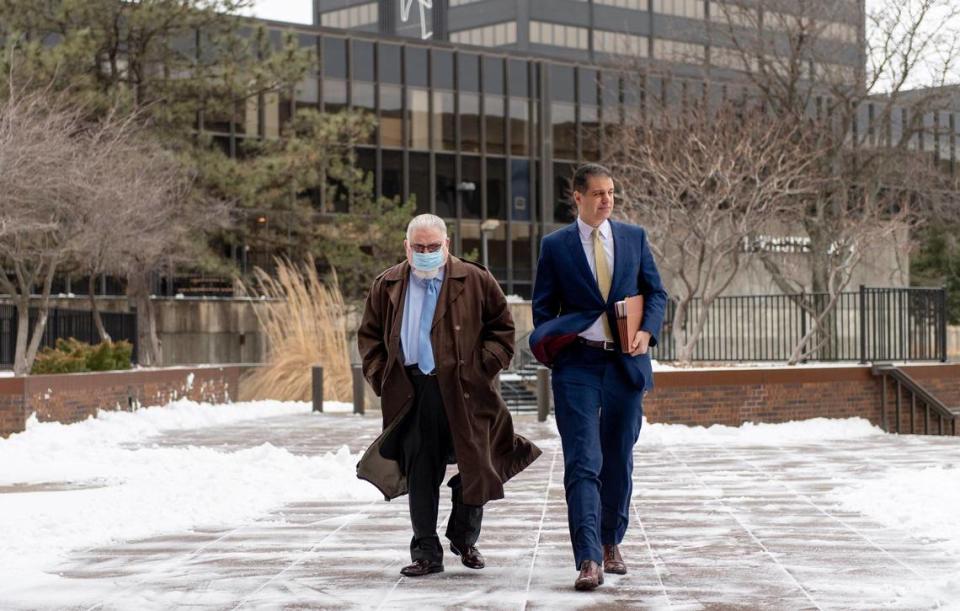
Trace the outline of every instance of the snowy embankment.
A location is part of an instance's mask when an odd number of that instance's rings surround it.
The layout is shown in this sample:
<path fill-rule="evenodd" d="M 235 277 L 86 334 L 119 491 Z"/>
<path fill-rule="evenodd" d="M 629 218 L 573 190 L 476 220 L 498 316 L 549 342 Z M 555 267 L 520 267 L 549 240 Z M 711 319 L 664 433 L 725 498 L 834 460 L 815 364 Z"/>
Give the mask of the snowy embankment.
<path fill-rule="evenodd" d="M 309 403 L 255 402 L 213 406 L 180 399 L 166 406 L 129 412 L 101 412 L 97 418 L 70 425 L 30 421 L 25 432 L 0 441 L 0 561 L 2 581 L 20 586 L 40 585 L 51 576 L 45 575 L 67 551 L 205 527 L 243 524 L 293 500 L 377 499 L 375 488 L 355 478 L 356 457 L 343 446 L 338 453 L 312 457 L 298 456 L 269 444 L 238 451 L 223 451 L 207 447 L 161 447 L 147 443 L 150 437 L 165 432 L 220 426 L 251 419 L 310 412 Z M 346 411 L 351 405 L 325 403 L 325 411 Z"/>

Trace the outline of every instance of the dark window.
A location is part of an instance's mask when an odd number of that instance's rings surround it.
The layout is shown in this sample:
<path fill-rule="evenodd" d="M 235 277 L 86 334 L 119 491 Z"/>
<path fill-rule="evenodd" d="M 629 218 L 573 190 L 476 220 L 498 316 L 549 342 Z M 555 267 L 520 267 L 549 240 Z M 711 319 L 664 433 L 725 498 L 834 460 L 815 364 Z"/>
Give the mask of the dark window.
<path fill-rule="evenodd" d="M 597 94 L 597 80 L 598 76 L 596 70 L 582 69 L 579 70 L 578 88 L 579 86 L 579 102 L 582 104 L 596 105 L 598 103 Z"/>
<path fill-rule="evenodd" d="M 504 64 L 502 58 L 489 57 L 485 57 L 483 61 L 483 69 L 484 93 L 502 94 L 504 91 Z"/>
<path fill-rule="evenodd" d="M 462 256 L 470 260 L 480 262 L 482 257 L 480 236 L 481 234 L 479 221 L 463 221 L 461 224 L 461 250 Z"/>
<path fill-rule="evenodd" d="M 554 163 L 554 221 L 560 223 L 567 223 L 571 222 L 575 219 L 577 214 L 571 191 L 571 181 L 575 167 L 572 164 Z"/>
<path fill-rule="evenodd" d="M 430 212 L 431 205 L 430 192 L 430 178 L 429 153 L 409 153 L 409 177 L 410 195 L 416 198 L 416 209 L 417 213 L 423 213 Z"/>
<path fill-rule="evenodd" d="M 531 165 L 529 161 L 525 159 L 511 159 L 511 175 L 510 179 L 511 191 L 511 220 L 530 220 L 531 199 L 530 174 Z"/>
<path fill-rule="evenodd" d="M 447 51 L 433 50 L 432 55 L 432 85 L 434 88 L 447 89 L 454 89 L 454 71 L 453 54 Z"/>
<path fill-rule="evenodd" d="M 523 283 L 529 283 L 532 278 L 531 247 L 531 226 L 527 223 L 514 223 L 511 228 L 512 234 L 512 242 L 513 276 L 515 281 L 519 281 Z"/>
<path fill-rule="evenodd" d="M 402 197 L 403 161 L 403 154 L 399 151 L 394 151 L 382 150 L 382 167 L 381 190 L 382 195 L 387 198 Z"/>
<path fill-rule="evenodd" d="M 460 90 L 469 91 L 479 91 L 479 61 L 477 56 L 466 54 L 458 54 L 458 84 Z"/>
<path fill-rule="evenodd" d="M 512 155 L 525 156 L 529 155 L 529 140 L 528 123 L 529 111 L 528 100 L 525 98 L 510 98 L 510 117 L 509 121 L 510 129 L 510 141 L 511 151 Z"/>
<path fill-rule="evenodd" d="M 396 45 L 380 43 L 378 46 L 378 64 L 380 81 L 387 83 L 400 84 L 402 75 L 401 68 L 401 47 Z"/>
<path fill-rule="evenodd" d="M 406 84 L 410 86 L 423 87 L 428 86 L 428 76 L 427 48 L 409 46 L 405 48 L 405 72 Z"/>
<path fill-rule="evenodd" d="M 363 170 L 365 179 L 368 175 L 371 179 L 371 185 L 376 185 L 376 150 L 372 148 L 365 148 L 361 147 L 356 149 L 357 159 L 357 167 Z"/>
<path fill-rule="evenodd" d="M 487 246 L 489 250 L 488 255 L 488 265 L 491 272 L 498 281 L 505 284 L 507 277 L 507 253 L 505 235 L 506 234 L 505 225 L 501 225 L 488 239 Z"/>
<path fill-rule="evenodd" d="M 462 212 L 464 218 L 468 218 L 477 219 L 481 218 L 481 202 L 480 198 L 481 184 L 481 171 L 480 158 L 475 156 L 470 156 L 464 155 L 461 159 L 461 163 L 462 179 L 464 183 L 472 183 L 474 187 L 473 191 L 465 190 L 461 192 Z M 466 245 L 463 250 L 467 250 Z"/>
<path fill-rule="evenodd" d="M 505 154 L 505 116 L 504 99 L 502 95 L 484 95 L 484 110 L 486 126 L 486 149 L 488 154 Z"/>
<path fill-rule="evenodd" d="M 519 60 L 509 60 L 508 64 L 509 76 L 509 95 L 519 97 L 529 97 L 528 76 L 528 65 L 525 61 Z"/>
<path fill-rule="evenodd" d="M 360 40 L 354 40 L 351 58 L 353 66 L 352 78 L 355 80 L 370 81 L 375 81 L 374 60 L 374 45 L 372 42 Z"/>
<path fill-rule="evenodd" d="M 344 184 L 340 179 L 332 177 L 327 177 L 326 204 L 326 212 L 345 213 L 349 211 L 349 194 Z"/>
<path fill-rule="evenodd" d="M 556 101 L 571 102 L 575 102 L 574 68 L 569 66 L 551 65 L 549 71 L 551 99 Z"/>
<path fill-rule="evenodd" d="M 599 124 L 599 111 L 597 106 L 587 105 L 580 105 L 580 111 L 582 150 L 582 158 L 586 161 L 598 161 L 599 155 L 599 141 L 600 137 Z"/>
<path fill-rule="evenodd" d="M 454 93 L 447 91 L 433 91 L 433 150 L 441 150 L 456 151 L 455 133 L 456 121 L 456 116 L 454 112 Z"/>
<path fill-rule="evenodd" d="M 396 147 L 402 147 L 403 143 L 402 90 L 400 86 L 390 85 L 380 85 L 380 119 L 381 141 L 383 146 Z"/>
<path fill-rule="evenodd" d="M 478 152 L 480 149 L 480 131 L 479 98 L 478 94 L 472 93 L 460 92 L 459 98 L 461 150 L 467 152 Z"/>
<path fill-rule="evenodd" d="M 435 155 L 436 173 L 435 187 L 436 191 L 436 215 L 446 218 L 456 218 L 456 204 L 455 155 Z"/>
<path fill-rule="evenodd" d="M 558 159 L 576 159 L 576 135 L 575 108 L 573 104 L 554 102 L 551 106 L 551 115 L 554 147 L 553 156 Z"/>
<path fill-rule="evenodd" d="M 506 171 L 504 159 L 487 159 L 487 218 L 507 219 L 506 198 Z"/>
<path fill-rule="evenodd" d="M 324 38 L 323 45 L 323 56 L 324 76 L 327 78 L 347 78 L 347 40 L 340 38 Z"/>

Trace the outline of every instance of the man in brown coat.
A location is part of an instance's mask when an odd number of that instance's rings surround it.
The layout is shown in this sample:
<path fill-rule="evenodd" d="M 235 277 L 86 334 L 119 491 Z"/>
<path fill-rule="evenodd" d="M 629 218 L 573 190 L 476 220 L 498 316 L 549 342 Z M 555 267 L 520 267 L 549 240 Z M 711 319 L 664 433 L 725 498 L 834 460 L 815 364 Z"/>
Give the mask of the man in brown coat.
<path fill-rule="evenodd" d="M 420 576 L 443 571 L 443 551 L 436 530 L 440 490 L 447 464 L 457 464 L 459 472 L 449 480 L 453 505 L 446 533 L 451 549 L 468 568 L 483 569 L 485 561 L 476 547 L 484 503 L 504 497 L 503 484 L 539 457 L 540 449 L 513 431 L 512 419 L 493 382 L 498 372 L 508 366 L 514 351 L 514 325 L 502 290 L 485 267 L 450 256 L 444 220 L 426 213 L 411 220 L 404 243 L 407 260 L 388 269 L 373 282 L 358 333 L 358 344 L 365 377 L 382 401 L 383 432 L 364 454 L 357 467 L 358 477 L 371 482 L 390 500 L 408 492 L 413 535 L 410 547 L 412 563 L 401 570 L 404 576 Z"/>

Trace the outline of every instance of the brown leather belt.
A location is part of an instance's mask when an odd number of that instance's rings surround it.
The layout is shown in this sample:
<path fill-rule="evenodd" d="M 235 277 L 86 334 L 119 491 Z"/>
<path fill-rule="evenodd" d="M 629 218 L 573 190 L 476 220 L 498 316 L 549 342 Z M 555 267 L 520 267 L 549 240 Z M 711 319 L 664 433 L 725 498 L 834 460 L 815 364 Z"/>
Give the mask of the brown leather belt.
<path fill-rule="evenodd" d="M 579 343 L 586 346 L 599 349 L 610 352 L 613 352 L 617 350 L 616 342 L 611 341 L 591 340 L 578 336 L 577 341 Z"/>

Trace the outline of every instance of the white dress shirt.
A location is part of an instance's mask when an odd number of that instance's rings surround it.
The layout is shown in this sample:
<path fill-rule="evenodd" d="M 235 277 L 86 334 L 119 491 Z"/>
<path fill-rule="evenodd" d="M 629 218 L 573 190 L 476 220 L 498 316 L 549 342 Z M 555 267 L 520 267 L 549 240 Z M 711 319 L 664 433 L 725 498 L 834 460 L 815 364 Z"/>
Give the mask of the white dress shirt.
<path fill-rule="evenodd" d="M 592 237 L 593 227 L 585 223 L 578 216 L 577 222 L 581 243 L 591 272 L 596 284 L 596 264 Z M 614 245 L 611 227 L 609 221 L 605 220 L 599 227 L 600 238 L 611 275 L 611 282 L 614 268 Z M 602 320 L 605 315 L 601 315 L 592 325 L 578 335 L 589 340 L 606 341 Z"/>

